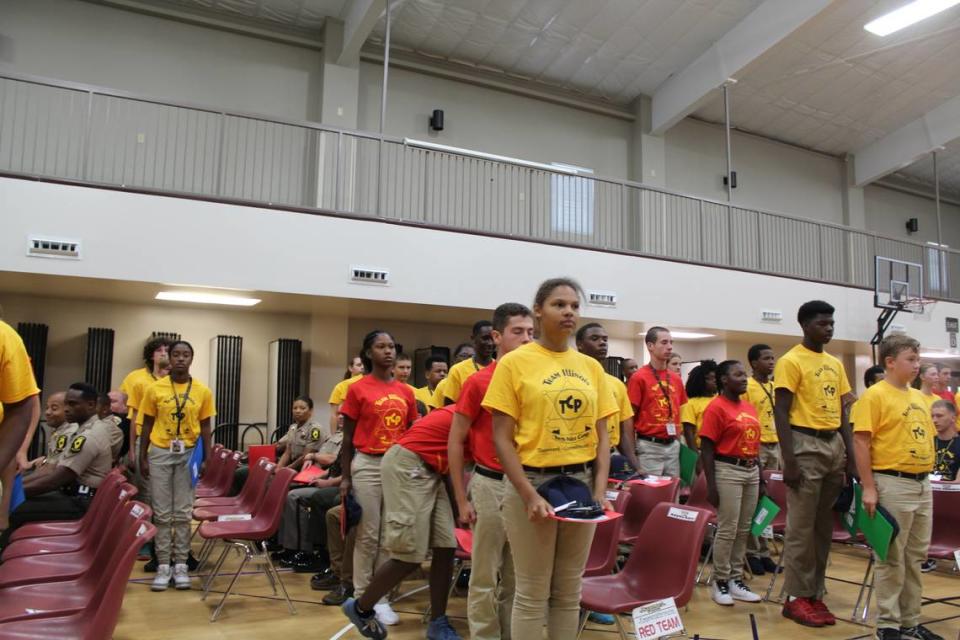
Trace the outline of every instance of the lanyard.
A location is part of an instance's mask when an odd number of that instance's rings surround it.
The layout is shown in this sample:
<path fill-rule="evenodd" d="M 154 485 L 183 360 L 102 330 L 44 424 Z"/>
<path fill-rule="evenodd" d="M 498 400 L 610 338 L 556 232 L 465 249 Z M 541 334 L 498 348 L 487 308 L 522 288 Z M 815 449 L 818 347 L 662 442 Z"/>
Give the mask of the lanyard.
<path fill-rule="evenodd" d="M 674 422 L 674 412 L 672 398 L 670 393 L 669 386 L 664 385 L 656 369 L 650 364 L 650 368 L 664 397 L 667 401 L 670 408 L 670 420 Z M 667 376 L 669 376 L 668 372 Z"/>
<path fill-rule="evenodd" d="M 768 382 L 767 384 L 757 381 L 762 390 L 763 390 L 769 401 L 771 409 L 774 409 L 775 404 L 773 396 L 767 387 L 768 383 L 772 387 L 772 383 Z"/>
<path fill-rule="evenodd" d="M 173 391 L 173 398 L 176 408 L 176 412 L 174 415 L 177 419 L 177 438 L 178 440 L 181 433 L 181 425 L 185 416 L 184 411 L 187 405 L 192 387 L 192 375 L 188 380 L 187 390 L 184 395 L 183 402 L 181 403 L 172 378 L 170 379 L 171 387 Z"/>

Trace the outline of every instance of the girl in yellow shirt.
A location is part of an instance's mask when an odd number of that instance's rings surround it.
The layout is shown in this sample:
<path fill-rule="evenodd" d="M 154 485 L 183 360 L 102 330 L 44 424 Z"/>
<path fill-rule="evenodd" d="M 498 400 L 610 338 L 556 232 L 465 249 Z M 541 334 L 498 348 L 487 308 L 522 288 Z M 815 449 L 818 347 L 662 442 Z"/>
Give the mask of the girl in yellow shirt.
<path fill-rule="evenodd" d="M 536 487 L 560 475 L 572 476 L 592 487 L 594 500 L 609 509 L 605 498 L 610 450 L 606 419 L 617 411 L 601 363 L 568 347 L 580 316 L 581 287 L 571 279 L 559 278 L 543 282 L 535 297 L 533 311 L 540 330 L 538 339 L 505 355 L 499 362 L 482 404 L 492 413 L 494 437 L 497 452 L 508 480 L 502 508 L 503 520 L 515 562 L 516 590 L 511 625 L 513 638 L 539 638 L 546 624 L 550 640 L 571 640 L 577 637 L 582 575 L 596 524 L 557 521 L 552 506 L 538 493 Z"/>
<path fill-rule="evenodd" d="M 704 360 L 689 373 L 685 389 L 689 401 L 681 407 L 681 420 L 685 442 L 693 451 L 699 451 L 700 438 L 699 434 L 702 426 L 704 411 L 717 394 L 717 384 L 716 377 L 717 365 L 714 360 Z"/>
<path fill-rule="evenodd" d="M 939 372 L 936 364 L 929 363 L 925 363 L 920 366 L 919 376 L 916 379 L 915 386 L 922 393 L 928 412 L 932 409 L 932 404 L 941 398 L 933 390 L 939 382 Z"/>

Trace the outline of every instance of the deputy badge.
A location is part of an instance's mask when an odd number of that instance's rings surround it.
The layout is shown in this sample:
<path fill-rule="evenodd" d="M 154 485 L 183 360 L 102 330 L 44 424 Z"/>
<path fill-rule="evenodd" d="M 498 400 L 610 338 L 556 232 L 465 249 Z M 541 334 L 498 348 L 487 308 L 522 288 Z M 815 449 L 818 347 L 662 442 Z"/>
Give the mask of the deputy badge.
<path fill-rule="evenodd" d="M 55 448 L 55 452 L 58 453 L 62 452 L 66 446 L 68 438 L 64 433 L 57 437 Z"/>
<path fill-rule="evenodd" d="M 317 427 L 313 427 L 310 433 L 310 436 L 311 440 L 315 441 L 319 440 L 321 436 L 321 432 L 319 428 Z"/>
<path fill-rule="evenodd" d="M 84 445 L 86 440 L 86 436 L 76 436 L 73 440 L 70 447 L 71 452 L 75 453 L 79 453 L 82 449 Z"/>

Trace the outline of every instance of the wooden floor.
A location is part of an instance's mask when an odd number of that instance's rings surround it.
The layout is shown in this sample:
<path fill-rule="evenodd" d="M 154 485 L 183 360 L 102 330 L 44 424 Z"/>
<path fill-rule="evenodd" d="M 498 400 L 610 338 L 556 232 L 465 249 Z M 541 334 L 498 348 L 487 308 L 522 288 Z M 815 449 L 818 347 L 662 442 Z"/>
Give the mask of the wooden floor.
<path fill-rule="evenodd" d="M 227 576 L 218 579 L 207 601 L 200 601 L 199 580 L 192 591 L 154 593 L 148 588 L 152 575 L 140 572 L 139 562 L 129 584 L 115 636 L 117 640 L 149 640 L 227 638 L 237 640 L 285 637 L 294 640 L 305 638 L 316 640 L 331 638 L 344 628 L 346 620 L 338 608 L 320 605 L 323 592 L 311 591 L 308 574 L 281 573 L 298 615 L 289 615 L 285 603 L 274 596 L 263 574 L 243 575 L 237 582 L 237 594 L 231 595 L 218 621 L 211 624 L 209 617 L 228 582 Z M 866 563 L 866 553 L 861 550 L 835 546 L 829 569 L 826 601 L 839 619 L 835 627 L 808 629 L 783 618 L 778 605 L 772 603 L 738 604 L 733 607 L 720 607 L 711 602 L 707 587 L 698 586 L 687 610 L 680 612 L 689 638 L 698 633 L 702 639 L 749 640 L 751 636 L 748 613 L 755 613 L 761 640 L 844 640 L 871 637 L 872 626 L 850 622 L 850 616 Z M 960 576 L 950 573 L 944 561 L 942 569 L 924 576 L 923 622 L 948 640 L 960 639 Z M 421 613 L 426 609 L 427 595 L 425 591 L 396 602 L 394 608 L 401 616 L 401 625 L 389 627 L 389 637 L 399 640 L 425 638 L 425 628 L 421 623 Z M 465 597 L 461 594 L 451 598 L 449 610 L 454 625 L 465 639 L 468 635 L 465 614 Z M 582 638 L 614 640 L 618 638 L 615 627 L 589 624 Z M 765 592 L 768 576 L 753 578 L 751 585 L 756 592 Z M 422 581 L 404 582 L 403 591 L 423 585 Z M 352 630 L 342 635 L 345 640 L 361 638 Z"/>

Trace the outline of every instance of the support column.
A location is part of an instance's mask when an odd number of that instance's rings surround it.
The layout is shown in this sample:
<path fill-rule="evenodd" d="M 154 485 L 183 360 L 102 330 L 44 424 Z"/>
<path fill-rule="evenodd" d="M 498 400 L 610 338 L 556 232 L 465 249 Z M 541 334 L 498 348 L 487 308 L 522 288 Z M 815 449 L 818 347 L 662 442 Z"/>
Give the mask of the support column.
<path fill-rule="evenodd" d="M 851 234 L 847 237 L 843 247 L 847 254 L 844 262 L 846 269 L 844 276 L 846 282 L 862 286 L 873 286 L 874 282 L 873 266 L 874 258 L 873 252 L 874 248 L 873 243 L 860 234 Z M 841 185 L 843 224 L 854 229 L 867 229 L 866 220 L 864 188 L 855 186 L 855 156 L 848 154 L 844 159 L 843 171 Z"/>
<path fill-rule="evenodd" d="M 314 418 L 323 424 L 328 424 L 329 416 L 329 405 L 327 401 L 334 386 L 341 381 L 347 365 L 348 355 L 356 350 L 348 344 L 349 319 L 345 316 L 336 317 L 328 316 L 311 316 L 310 341 L 305 345 L 309 350 L 309 392 L 315 403 Z"/>
<path fill-rule="evenodd" d="M 645 96 L 640 96 L 632 105 L 636 116 L 631 132 L 628 174 L 628 179 L 657 187 L 666 187 L 665 149 L 664 137 L 651 134 L 651 99 Z"/>
<path fill-rule="evenodd" d="M 855 185 L 855 173 L 854 156 L 849 154 L 845 156 L 841 188 L 844 225 L 860 229 L 866 229 L 864 189 Z"/>
<path fill-rule="evenodd" d="M 322 52 L 322 90 L 320 116 L 320 121 L 324 124 L 343 128 L 354 129 L 358 127 L 359 94 L 359 54 L 341 64 L 337 62 L 343 49 L 344 33 L 344 23 L 334 18 L 328 18 L 324 24 L 324 44 Z"/>

